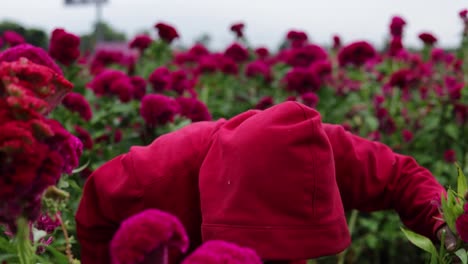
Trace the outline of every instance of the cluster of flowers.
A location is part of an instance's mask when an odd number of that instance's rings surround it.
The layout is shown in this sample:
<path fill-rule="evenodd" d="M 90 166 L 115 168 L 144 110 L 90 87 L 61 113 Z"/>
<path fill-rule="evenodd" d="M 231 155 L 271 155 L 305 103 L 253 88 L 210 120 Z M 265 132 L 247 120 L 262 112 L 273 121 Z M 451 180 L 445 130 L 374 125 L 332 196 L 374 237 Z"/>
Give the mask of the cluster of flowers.
<path fill-rule="evenodd" d="M 176 250 L 179 253 L 187 251 L 189 243 L 188 237 L 183 226 L 176 217 L 168 213 L 155 209 L 148 209 L 130 217 L 123 221 L 111 242 L 110 249 L 112 263 L 117 264 L 153 263 L 164 264 L 173 263 L 169 259 L 168 249 Z M 254 250 L 232 243 L 224 241 L 213 240 L 204 243 L 181 262 L 183 264 L 199 264 L 214 263 L 241 264 L 262 264 L 261 260 Z"/>
<path fill-rule="evenodd" d="M 47 187 L 56 184 L 63 173 L 70 173 L 78 164 L 82 149 L 82 144 L 79 139 L 71 134 L 58 122 L 45 116 L 73 86 L 59 73 L 52 68 L 35 63 L 18 55 L 19 59 L 9 62 L 8 58 L 13 58 L 11 51 L 0 54 L 0 107 L 0 165 L 0 190 L 0 222 L 5 223 L 15 230 L 15 221 L 20 216 L 25 217 L 30 220 L 35 220 L 39 215 L 42 194 Z"/>

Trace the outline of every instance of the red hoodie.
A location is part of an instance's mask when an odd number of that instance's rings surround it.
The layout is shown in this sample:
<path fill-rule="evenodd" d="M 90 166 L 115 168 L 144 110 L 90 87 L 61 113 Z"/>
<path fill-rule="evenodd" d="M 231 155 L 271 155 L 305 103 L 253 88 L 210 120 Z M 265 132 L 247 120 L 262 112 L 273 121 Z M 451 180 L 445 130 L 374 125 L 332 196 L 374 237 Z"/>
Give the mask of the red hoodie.
<path fill-rule="evenodd" d="M 296 102 L 285 102 L 263 111 L 250 110 L 227 121 L 223 119 L 215 122 L 199 122 L 160 137 L 147 147 L 132 147 L 129 153 L 118 156 L 97 169 L 87 181 L 76 216 L 78 238 L 81 245 L 81 263 L 109 263 L 109 243 L 122 221 L 130 216 L 147 208 L 156 208 L 173 214 L 181 220 L 190 238 L 191 250 L 195 249 L 204 240 L 222 239 L 255 249 L 263 259 L 303 259 L 339 253 L 349 245 L 350 239 L 344 217 L 344 210 L 356 209 L 368 212 L 395 208 L 406 226 L 419 233 L 434 238 L 436 231 L 443 223 L 434 218 L 440 216 L 435 202 L 445 191 L 429 171 L 418 165 L 413 158 L 395 153 L 387 146 L 352 135 L 338 125 L 322 124 L 319 114 L 314 110 Z M 181 260 L 174 257 L 172 263 Z"/>

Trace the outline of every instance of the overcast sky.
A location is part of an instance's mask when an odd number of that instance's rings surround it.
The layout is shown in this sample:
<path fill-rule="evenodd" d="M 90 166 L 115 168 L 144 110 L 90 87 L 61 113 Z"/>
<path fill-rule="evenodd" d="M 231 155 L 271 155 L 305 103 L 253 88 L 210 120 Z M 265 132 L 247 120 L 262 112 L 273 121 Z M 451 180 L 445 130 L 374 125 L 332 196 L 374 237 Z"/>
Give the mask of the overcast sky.
<path fill-rule="evenodd" d="M 462 24 L 457 12 L 468 7 L 468 1 L 464 0 L 295 0 L 238 0 L 232 1 L 210 0 L 108 0 L 102 11 L 104 21 L 110 23 L 113 27 L 126 33 L 129 38 L 144 30 L 149 30 L 155 34 L 154 23 L 162 21 L 174 25 L 181 35 L 180 43 L 190 44 L 204 32 L 212 37 L 211 47 L 217 49 L 223 48 L 234 39 L 228 28 L 233 22 L 243 22 L 247 25 L 245 32 L 250 43 L 255 46 L 265 45 L 271 48 L 276 48 L 289 29 L 305 30 L 312 41 L 321 44 L 330 44 L 333 34 L 339 34 L 345 43 L 357 40 L 366 40 L 381 46 L 387 33 L 390 20 L 393 15 L 401 15 L 407 22 L 404 41 L 407 45 L 416 46 L 420 45 L 417 35 L 423 31 L 431 32 L 439 39 L 438 46 L 455 46 L 459 44 Z M 88 33 L 96 18 L 96 8 L 92 5 L 65 6 L 64 0 L 3 0 L 0 9 L 0 20 L 12 20 L 27 26 L 42 28 L 50 33 L 56 26 L 77 34 Z"/>

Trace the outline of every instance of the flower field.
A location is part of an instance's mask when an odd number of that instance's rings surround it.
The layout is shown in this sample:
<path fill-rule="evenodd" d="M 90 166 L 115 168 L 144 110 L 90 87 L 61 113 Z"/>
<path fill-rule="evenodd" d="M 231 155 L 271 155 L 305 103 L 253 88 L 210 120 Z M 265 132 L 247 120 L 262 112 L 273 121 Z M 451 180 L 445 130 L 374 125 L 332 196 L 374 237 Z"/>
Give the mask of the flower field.
<path fill-rule="evenodd" d="M 431 171 L 444 186 L 451 187 L 457 183 L 457 164 L 468 175 L 468 16 L 466 9 L 453 16 L 464 25 L 460 45 L 452 50 L 443 49 L 437 45 L 437 37 L 427 31 L 419 34 L 423 48 L 416 50 L 404 46 L 406 19 L 398 16 L 390 17 L 385 49 L 378 49 L 364 39 L 343 43 L 336 34 L 328 47 L 311 42 L 305 32 L 294 30 L 288 32 L 279 50 L 250 46 L 244 34 L 244 23 L 233 24 L 229 29 L 234 41 L 223 50 L 213 52 L 198 42 L 186 48 L 175 47 L 174 42 L 180 37 L 176 28 L 166 23 L 158 23 L 153 27 L 157 37 L 139 34 L 121 48 L 102 45 L 91 52 L 80 51 L 80 38 L 60 27 L 52 32 L 47 50 L 28 44 L 21 35 L 13 31 L 5 31 L 0 36 L 0 168 L 0 262 L 7 263 L 80 263 L 80 246 L 77 240 L 74 218 L 87 177 L 105 162 L 129 150 L 131 146 L 148 144 L 158 137 L 194 122 L 231 117 L 249 109 L 265 109 L 284 101 L 297 101 L 318 110 L 326 123 L 340 124 L 347 130 L 370 140 L 384 142 L 396 152 L 413 156 L 417 162 Z M 428 257 L 407 241 L 400 229 L 402 224 L 394 212 L 363 213 L 348 211 L 348 223 L 352 232 L 353 244 L 345 253 L 316 260 L 320 263 L 419 263 Z M 181 241 L 181 247 L 186 247 L 187 241 Z"/>

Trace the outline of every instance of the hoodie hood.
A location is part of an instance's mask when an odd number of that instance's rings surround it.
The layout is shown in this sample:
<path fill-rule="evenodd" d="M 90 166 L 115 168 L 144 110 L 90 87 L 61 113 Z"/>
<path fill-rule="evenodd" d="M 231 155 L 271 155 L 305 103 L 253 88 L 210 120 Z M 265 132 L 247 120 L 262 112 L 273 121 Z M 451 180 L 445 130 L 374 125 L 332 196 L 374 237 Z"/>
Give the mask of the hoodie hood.
<path fill-rule="evenodd" d="M 275 260 L 287 260 L 306 259 L 335 254 L 344 250 L 350 243 L 350 237 L 338 188 L 335 177 L 335 169 L 332 149 L 329 141 L 322 127 L 321 118 L 318 112 L 299 103 L 287 101 L 263 111 L 247 111 L 227 121 L 214 136 L 211 146 L 201 167 L 199 181 L 202 217 L 202 240 L 224 240 L 254 249 L 262 259 Z"/>

